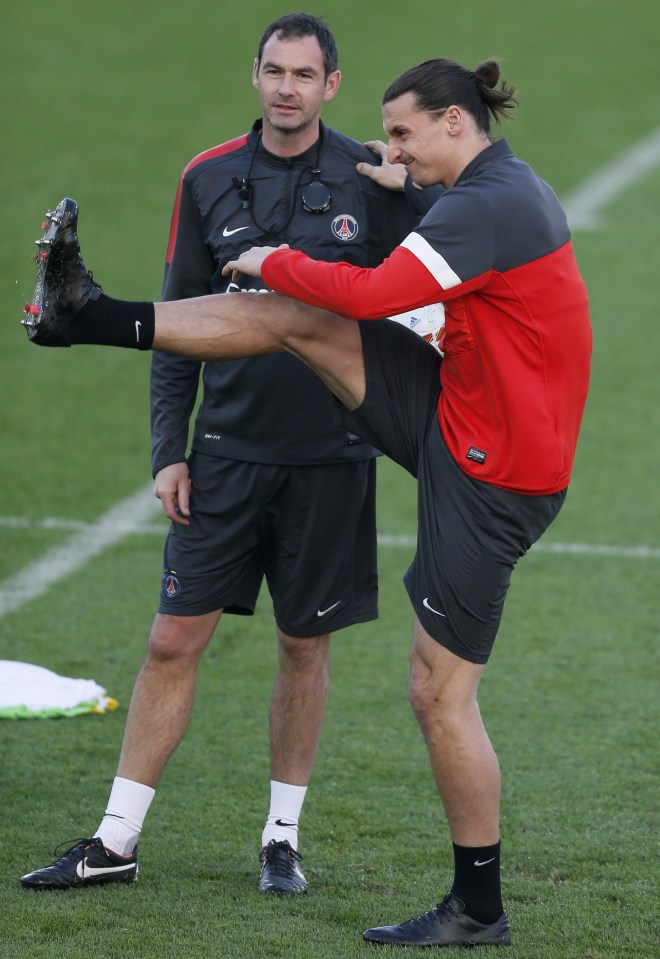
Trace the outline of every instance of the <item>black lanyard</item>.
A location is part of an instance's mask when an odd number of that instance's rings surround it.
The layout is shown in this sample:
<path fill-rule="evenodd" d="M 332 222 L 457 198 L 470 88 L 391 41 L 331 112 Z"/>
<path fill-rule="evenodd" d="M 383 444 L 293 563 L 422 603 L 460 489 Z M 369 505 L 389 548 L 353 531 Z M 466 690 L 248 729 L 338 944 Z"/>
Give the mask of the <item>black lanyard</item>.
<path fill-rule="evenodd" d="M 294 187 L 290 210 L 283 223 L 268 230 L 258 221 L 252 206 L 254 187 L 251 182 L 251 177 L 256 157 L 262 143 L 262 136 L 259 132 L 252 154 L 247 176 L 243 178 L 234 177 L 233 182 L 236 187 L 244 209 L 248 210 L 255 225 L 262 233 L 275 236 L 282 236 L 289 226 L 295 213 L 297 196 L 303 177 L 307 171 L 314 179 L 302 188 L 301 197 L 303 209 L 308 213 L 317 214 L 325 212 L 330 208 L 332 198 L 330 190 L 320 178 L 322 172 L 319 165 L 322 147 L 322 130 L 320 130 L 317 145 L 316 163 L 314 167 L 302 167 Z"/>

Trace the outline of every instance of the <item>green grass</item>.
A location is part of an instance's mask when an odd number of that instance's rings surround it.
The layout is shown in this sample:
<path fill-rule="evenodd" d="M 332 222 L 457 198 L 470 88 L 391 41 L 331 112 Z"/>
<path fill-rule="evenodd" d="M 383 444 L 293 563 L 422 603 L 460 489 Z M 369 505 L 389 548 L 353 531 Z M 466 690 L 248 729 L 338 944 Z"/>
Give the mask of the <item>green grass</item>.
<path fill-rule="evenodd" d="M 368 925 L 407 918 L 438 901 L 451 875 L 449 840 L 422 740 L 405 697 L 411 613 L 400 578 L 413 552 L 408 546 L 381 548 L 381 620 L 336 636 L 327 721 L 300 832 L 310 894 L 299 900 L 267 899 L 255 891 L 257 846 L 268 802 L 267 706 L 277 658 L 268 596 L 253 619 L 227 618 L 204 659 L 190 731 L 166 770 L 141 841 L 142 877 L 136 885 L 36 896 L 19 888 L 16 877 L 47 861 L 56 843 L 88 833 L 99 822 L 115 768 L 130 693 L 157 600 L 162 535 L 145 533 L 129 537 L 0 623 L 0 657 L 35 662 L 67 675 L 93 677 L 121 701 L 118 711 L 99 717 L 0 724 L 0 845 L 1 959 L 107 956 L 349 959 L 372 951 L 359 937 Z M 658 955 L 657 690 L 653 667 L 658 631 L 660 404 L 657 355 L 660 282 L 657 259 L 660 170 L 655 170 L 606 208 L 601 230 L 575 235 L 576 251 L 589 288 L 595 337 L 592 383 L 570 496 L 545 542 L 654 548 L 656 559 L 533 551 L 516 572 L 496 650 L 482 685 L 481 706 L 503 768 L 503 882 L 514 931 L 511 959 L 649 959 Z M 66 0 L 53 6 L 6 5 L 0 39 L 3 162 L 0 296 L 5 320 L 0 329 L 0 481 L 0 583 L 70 535 L 39 525 L 46 517 L 90 522 L 149 481 L 148 359 L 119 350 L 34 350 L 16 323 L 35 281 L 30 253 L 44 210 L 69 194 L 81 203 L 80 231 L 87 261 L 112 294 L 144 298 L 158 295 L 172 201 L 180 169 L 196 152 L 247 129 L 257 109 L 249 71 L 260 29 L 287 8 L 262 0 L 243 6 L 146 2 L 78 5 Z M 398 71 L 429 56 L 448 55 L 473 65 L 488 55 L 502 56 L 505 76 L 520 87 L 521 115 L 506 136 L 563 195 L 659 125 L 657 69 L 660 27 L 655 2 L 571 1 L 440 4 L 423 0 L 407 11 L 393 4 L 338 1 L 324 9 L 339 38 L 345 86 L 327 112 L 328 121 L 361 138 L 380 135 L 379 95 Z M 384 534 L 415 535 L 415 484 L 391 463 L 380 463 L 380 529 Z M 11 528 L 2 518 L 25 519 L 26 528 Z"/>

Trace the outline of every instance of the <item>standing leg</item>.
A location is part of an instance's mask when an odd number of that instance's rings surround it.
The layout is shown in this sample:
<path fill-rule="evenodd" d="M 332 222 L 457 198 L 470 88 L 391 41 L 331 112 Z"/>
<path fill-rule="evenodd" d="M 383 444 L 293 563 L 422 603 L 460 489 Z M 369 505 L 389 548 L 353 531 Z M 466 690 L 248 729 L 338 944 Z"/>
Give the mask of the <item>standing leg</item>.
<path fill-rule="evenodd" d="M 202 616 L 185 617 L 157 614 L 152 627 L 147 654 L 135 683 L 128 714 L 119 764 L 104 817 L 99 828 L 90 839 L 81 840 L 51 865 L 23 876 L 20 880 L 25 887 L 37 889 L 67 889 L 73 886 L 113 882 L 129 882 L 137 877 L 137 844 L 140 832 L 157 784 L 168 760 L 184 735 L 192 707 L 199 660 L 210 639 L 221 614 L 219 610 Z"/>
<path fill-rule="evenodd" d="M 134 685 L 115 782 L 104 818 L 97 832 L 106 847 L 122 855 L 131 854 L 136 845 L 146 812 L 139 797 L 145 796 L 144 786 L 154 790 L 170 757 L 182 739 L 188 724 L 193 703 L 199 661 L 213 633 L 221 614 L 219 610 L 205 615 L 188 617 L 157 614 L 153 623 L 146 657 Z"/>
<path fill-rule="evenodd" d="M 498 761 L 483 724 L 476 696 L 484 667 L 461 659 L 431 638 L 415 617 L 409 690 L 411 703 L 425 739 L 434 775 L 446 813 L 453 842 L 465 846 L 491 845 L 499 842 L 499 818 L 500 774 Z"/>
<path fill-rule="evenodd" d="M 147 654 L 135 683 L 130 705 L 117 774 L 125 778 L 142 782 L 155 788 L 169 759 L 181 740 L 187 727 L 193 703 L 199 661 L 210 640 L 221 614 L 220 610 L 203 615 L 190 617 L 156 614 L 151 632 Z"/>
<path fill-rule="evenodd" d="M 269 844 L 287 844 L 298 851 L 298 821 L 321 735 L 329 692 L 331 634 L 353 625 L 375 619 L 378 613 L 377 560 L 375 503 L 376 468 L 373 457 L 353 462 L 281 468 L 273 478 L 263 539 L 266 576 L 274 607 L 277 627 L 279 666 L 271 700 L 270 717 L 271 773 L 271 806 L 262 838 L 262 857 L 269 858 L 277 852 Z M 273 892 L 269 876 L 262 871 L 260 885 Z"/>
<path fill-rule="evenodd" d="M 328 699 L 330 671 L 330 636 L 299 638 L 288 636 L 278 629 L 279 666 L 270 704 L 271 798 L 269 814 L 262 836 L 260 889 L 265 892 L 298 893 L 307 891 L 307 883 L 298 865 L 297 849 L 298 823 L 320 738 Z"/>
<path fill-rule="evenodd" d="M 278 629 L 278 672 L 272 694 L 270 709 L 270 734 L 271 778 L 299 786 L 307 786 L 310 777 L 320 738 L 327 704 L 330 674 L 330 635 L 306 638 L 298 638 L 286 635 Z"/>
<path fill-rule="evenodd" d="M 417 918 L 400 924 L 367 930 L 364 935 L 368 941 L 416 945 L 487 944 L 498 945 L 510 942 L 509 924 L 501 902 L 499 840 L 500 772 L 498 761 L 483 724 L 476 697 L 484 667 L 461 659 L 431 638 L 415 617 L 410 676 L 410 700 L 425 739 L 433 772 L 446 814 L 453 842 L 455 870 L 452 890 L 440 904 Z"/>
<path fill-rule="evenodd" d="M 290 806 L 287 806 L 286 789 L 279 798 L 271 794 L 271 806 L 267 824 L 262 837 L 262 845 L 267 844 L 271 839 L 288 840 L 293 848 L 297 848 L 297 820 L 311 774 L 321 734 L 328 698 L 330 670 L 330 636 L 299 638 L 288 636 L 278 629 L 279 665 L 270 703 L 270 759 L 272 784 L 292 786 Z M 301 800 L 298 806 L 296 795 Z"/>

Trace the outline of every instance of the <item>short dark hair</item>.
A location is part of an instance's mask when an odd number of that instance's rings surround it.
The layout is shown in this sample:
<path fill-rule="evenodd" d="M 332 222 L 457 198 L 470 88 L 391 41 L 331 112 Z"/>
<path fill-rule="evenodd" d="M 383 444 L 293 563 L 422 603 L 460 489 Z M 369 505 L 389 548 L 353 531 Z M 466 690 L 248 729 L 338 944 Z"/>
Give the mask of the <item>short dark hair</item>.
<path fill-rule="evenodd" d="M 406 71 L 390 84 L 383 97 L 384 104 L 409 92 L 414 95 L 419 110 L 437 116 L 441 116 L 450 105 L 460 106 L 470 113 L 482 132 L 489 133 L 491 116 L 499 123 L 502 117 L 510 117 L 510 112 L 518 102 L 515 96 L 515 89 L 502 81 L 500 89 L 495 89 L 500 79 L 500 67 L 496 60 L 486 60 L 472 71 L 451 60 L 439 58 L 426 61 Z"/>
<path fill-rule="evenodd" d="M 338 69 L 338 48 L 333 34 L 322 20 L 312 15 L 304 13 L 292 13 L 278 18 L 266 27 L 260 39 L 257 56 L 257 64 L 261 63 L 264 46 L 275 33 L 280 41 L 315 36 L 323 54 L 326 76 Z"/>

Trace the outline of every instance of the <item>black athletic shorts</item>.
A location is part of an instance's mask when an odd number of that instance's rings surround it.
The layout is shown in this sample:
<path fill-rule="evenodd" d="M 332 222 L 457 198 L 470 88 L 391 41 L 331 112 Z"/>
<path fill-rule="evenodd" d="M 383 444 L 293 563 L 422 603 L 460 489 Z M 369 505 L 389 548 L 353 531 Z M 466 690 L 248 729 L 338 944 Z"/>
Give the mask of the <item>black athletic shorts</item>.
<path fill-rule="evenodd" d="M 276 624 L 286 634 L 298 637 L 323 635 L 353 624 L 378 618 L 378 594 L 375 511 L 375 459 L 316 466 L 283 466 L 244 462 L 193 453 L 188 462 L 192 482 L 190 527 L 172 524 L 166 541 L 159 613 L 181 616 L 201 615 L 222 608 L 226 613 L 253 614 L 264 576 L 273 602 Z"/>
<path fill-rule="evenodd" d="M 556 517 L 567 491 L 541 496 L 519 495 L 471 478 L 458 467 L 443 441 L 437 418 L 441 356 L 414 332 L 388 320 L 360 322 L 367 385 L 364 403 L 352 413 L 341 407 L 341 424 L 396 461 L 418 479 L 418 526 L 416 555 L 403 580 L 420 624 L 436 641 L 465 660 L 479 664 L 487 663 L 499 626 L 513 567 Z"/>

